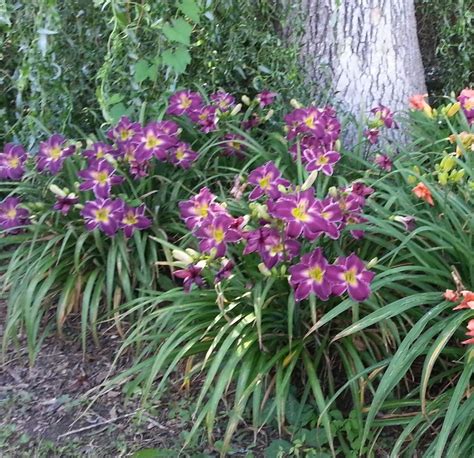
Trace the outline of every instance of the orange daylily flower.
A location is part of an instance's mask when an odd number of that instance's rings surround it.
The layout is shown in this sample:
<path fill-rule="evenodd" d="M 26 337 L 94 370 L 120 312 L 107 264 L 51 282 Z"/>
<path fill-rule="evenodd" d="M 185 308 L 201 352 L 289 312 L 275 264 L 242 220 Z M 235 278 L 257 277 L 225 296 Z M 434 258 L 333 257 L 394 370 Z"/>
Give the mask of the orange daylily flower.
<path fill-rule="evenodd" d="M 447 289 L 443 295 L 444 299 L 450 302 L 457 302 L 459 298 L 459 294 L 455 291 Z"/>
<path fill-rule="evenodd" d="M 428 104 L 425 99 L 429 95 L 427 94 L 418 94 L 411 96 L 409 99 L 409 107 L 412 109 L 419 110 L 423 110 Z"/>
<path fill-rule="evenodd" d="M 468 323 L 467 327 L 468 331 L 465 335 L 471 338 L 464 340 L 466 341 L 460 342 L 463 344 L 474 344 L 474 319 L 471 319 Z"/>
<path fill-rule="evenodd" d="M 432 206 L 434 206 L 434 203 L 433 198 L 431 192 L 428 188 L 424 183 L 420 182 L 417 186 L 412 189 L 412 192 L 419 198 L 425 201 L 431 205 Z"/>
<path fill-rule="evenodd" d="M 470 309 L 474 310 L 474 292 L 468 291 L 461 291 L 463 298 L 461 303 L 452 310 L 466 309 Z"/>

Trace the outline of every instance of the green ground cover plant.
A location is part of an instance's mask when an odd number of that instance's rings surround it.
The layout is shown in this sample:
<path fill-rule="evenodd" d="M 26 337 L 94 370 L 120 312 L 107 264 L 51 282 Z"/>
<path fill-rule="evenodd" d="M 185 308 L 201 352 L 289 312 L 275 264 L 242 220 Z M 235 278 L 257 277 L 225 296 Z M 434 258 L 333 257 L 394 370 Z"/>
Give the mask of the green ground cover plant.
<path fill-rule="evenodd" d="M 8 293 L 4 345 L 8 345 L 24 330 L 33 362 L 48 323 L 60 331 L 71 314 L 79 317 L 84 351 L 89 333 L 99 341 L 98 323 L 110 323 L 124 339 L 117 356 L 132 352 L 135 364 L 105 385 L 105 390 L 119 383 L 128 394 L 142 396 L 143 402 L 163 396 L 170 382 L 199 387 L 189 442 L 204 425 L 213 444 L 215 422 L 225 417 L 227 425 L 218 449 L 224 455 L 239 424 L 246 420 L 256 432 L 268 424 L 293 441 L 278 443 L 290 454 L 304 447 L 316 454 L 374 456 L 380 444 L 391 443 L 391 456 L 409 456 L 421 450 L 425 456 L 468 455 L 472 452 L 472 400 L 470 383 L 474 361 L 472 344 L 474 267 L 471 258 L 473 243 L 473 91 L 467 88 L 447 104 L 433 109 L 422 96 L 413 97 L 405 120 L 397 120 L 387 107 L 377 106 L 367 114 L 367 125 L 359 127 L 359 141 L 349 149 L 341 145 L 340 137 L 347 124 L 331 107 L 304 106 L 294 99 L 285 111 L 275 92 L 265 90 L 240 102 L 229 93 L 182 90 L 172 93 L 157 119 L 135 122 L 124 116 L 106 133 L 77 142 L 56 133 L 41 143 L 36 156 L 28 155 L 21 145 L 8 143 L 0 156 L 3 287 Z M 404 147 L 384 139 L 385 133 L 407 125 L 415 142 Z"/>

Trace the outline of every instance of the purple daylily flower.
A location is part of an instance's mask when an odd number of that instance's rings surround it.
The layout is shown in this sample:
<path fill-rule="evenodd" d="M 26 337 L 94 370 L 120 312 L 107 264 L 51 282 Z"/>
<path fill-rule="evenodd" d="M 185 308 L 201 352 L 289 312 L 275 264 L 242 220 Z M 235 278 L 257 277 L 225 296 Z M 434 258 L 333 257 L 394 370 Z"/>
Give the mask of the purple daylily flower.
<path fill-rule="evenodd" d="M 96 142 L 91 145 L 90 149 L 84 150 L 82 154 L 90 161 L 99 161 L 105 159 L 106 156 L 115 156 L 116 152 L 114 151 L 112 146 L 102 142 Z"/>
<path fill-rule="evenodd" d="M 249 130 L 259 125 L 261 121 L 260 117 L 255 113 L 252 113 L 250 117 L 246 120 L 241 123 L 241 127 L 245 130 Z"/>
<path fill-rule="evenodd" d="M 297 238 L 302 234 L 310 240 L 314 240 L 320 232 L 327 228 L 327 222 L 321 215 L 317 206 L 313 189 L 308 190 L 282 196 L 274 203 L 268 202 L 268 209 L 271 216 L 284 220 L 287 224 L 287 235 L 293 238 Z"/>
<path fill-rule="evenodd" d="M 377 154 L 375 158 L 374 163 L 380 167 L 382 169 L 388 172 L 392 171 L 393 163 L 390 157 L 384 154 Z"/>
<path fill-rule="evenodd" d="M 385 125 L 385 127 L 390 128 L 399 128 L 394 120 L 394 114 L 388 107 L 381 105 L 380 106 L 372 108 L 371 113 Z"/>
<path fill-rule="evenodd" d="M 325 151 L 309 149 L 305 149 L 302 154 L 307 164 L 305 169 L 309 172 L 315 171 L 322 171 L 325 175 L 330 176 L 333 174 L 334 169 L 334 165 L 339 161 L 341 156 L 338 152 L 329 150 L 330 151 Z"/>
<path fill-rule="evenodd" d="M 329 278 L 333 283 L 333 294 L 337 295 L 341 295 L 346 291 L 353 300 L 358 301 L 364 301 L 370 296 L 371 292 L 370 286 L 375 274 L 367 269 L 362 260 L 354 254 L 347 257 L 341 257 L 337 259 L 333 270 L 328 273 Z"/>
<path fill-rule="evenodd" d="M 189 265 L 184 269 L 176 270 L 173 275 L 179 278 L 183 279 L 183 286 L 185 292 L 189 292 L 193 284 L 195 284 L 199 287 L 203 287 L 205 283 L 201 275 L 202 268 L 195 265 Z"/>
<path fill-rule="evenodd" d="M 365 129 L 363 133 L 364 135 L 368 140 L 371 145 L 376 144 L 378 141 L 379 136 L 380 132 L 379 129 L 375 128 L 371 128 L 369 129 Z"/>
<path fill-rule="evenodd" d="M 127 116 L 122 116 L 116 126 L 115 126 L 107 132 L 107 137 L 115 142 L 119 145 L 124 142 L 129 141 L 134 137 L 141 132 L 141 125 L 136 122 L 132 122 Z"/>
<path fill-rule="evenodd" d="M 77 204 L 79 200 L 77 196 L 73 193 L 71 193 L 65 196 L 56 196 L 56 202 L 53 207 L 54 210 L 59 211 L 64 215 L 67 215 L 72 207 L 76 204 Z"/>
<path fill-rule="evenodd" d="M 90 231 L 98 228 L 110 237 L 114 236 L 120 226 L 122 220 L 124 203 L 122 199 L 106 199 L 98 198 L 94 201 L 90 201 L 86 202 L 81 212 L 85 222 L 86 229 Z"/>
<path fill-rule="evenodd" d="M 90 190 L 92 189 L 96 197 L 104 199 L 110 195 L 111 187 L 122 183 L 124 179 L 123 177 L 115 175 L 116 170 L 105 159 L 97 162 L 93 162 L 87 169 L 79 171 L 78 174 L 84 181 L 80 184 L 79 189 L 83 191 Z"/>
<path fill-rule="evenodd" d="M 215 284 L 219 283 L 223 280 L 230 277 L 232 270 L 235 266 L 234 262 L 230 260 L 225 260 L 221 265 L 220 269 L 216 274 L 214 282 Z"/>
<path fill-rule="evenodd" d="M 0 229 L 12 233 L 18 233 L 21 227 L 30 224 L 29 213 L 27 209 L 21 207 L 21 202 L 19 198 L 15 197 L 8 197 L 0 202 Z"/>
<path fill-rule="evenodd" d="M 222 91 L 215 92 L 217 93 L 211 94 L 210 98 L 213 104 L 223 113 L 229 111 L 235 104 L 235 98 L 230 94 L 226 92 Z"/>
<path fill-rule="evenodd" d="M 219 204 L 215 202 L 216 196 L 210 192 L 208 188 L 205 187 L 200 190 L 198 194 L 190 199 L 179 203 L 180 213 L 181 217 L 185 222 L 188 228 L 192 230 L 197 228 L 208 216 L 212 215 L 223 214 L 221 213 L 227 214 L 226 210 Z"/>
<path fill-rule="evenodd" d="M 187 90 L 182 90 L 184 91 L 179 91 L 170 96 L 168 104 L 167 114 L 177 116 L 186 115 L 190 115 L 194 110 L 198 110 L 202 105 L 202 97 L 198 93 Z"/>
<path fill-rule="evenodd" d="M 474 124 L 474 90 L 469 88 L 464 88 L 460 93 L 457 99 L 460 104 L 463 111 L 470 125 Z"/>
<path fill-rule="evenodd" d="M 393 217 L 393 220 L 402 223 L 404 227 L 407 232 L 410 232 L 414 230 L 416 226 L 416 220 L 414 216 L 398 216 L 398 215 Z"/>
<path fill-rule="evenodd" d="M 257 94 L 256 99 L 259 103 L 260 107 L 263 108 L 273 103 L 278 94 L 274 92 L 272 92 L 268 90 L 264 90 Z"/>
<path fill-rule="evenodd" d="M 179 166 L 184 169 L 189 169 L 194 161 L 196 161 L 198 157 L 198 153 L 192 150 L 190 145 L 184 142 L 178 142 L 175 147 L 171 149 L 169 155 L 169 159 L 171 163 Z"/>
<path fill-rule="evenodd" d="M 0 179 L 15 180 L 20 180 L 25 172 L 24 164 L 27 159 L 27 155 L 24 149 L 21 145 L 16 145 L 12 143 L 6 143 L 3 150 L 0 154 Z"/>
<path fill-rule="evenodd" d="M 59 173 L 66 158 L 72 155 L 75 151 L 75 146 L 65 146 L 66 140 L 62 135 L 57 134 L 53 134 L 48 140 L 40 143 L 38 156 L 37 157 L 37 168 L 39 172 L 48 171 L 53 175 Z"/>
<path fill-rule="evenodd" d="M 241 142 L 246 140 L 242 135 L 232 133 L 228 133 L 223 137 L 224 143 L 223 154 L 226 156 L 236 156 L 240 158 L 244 157 L 243 150 L 244 152 L 244 146 Z"/>
<path fill-rule="evenodd" d="M 276 199 L 282 195 L 278 188 L 279 184 L 286 187 L 291 183 L 281 177 L 281 173 L 273 162 L 271 161 L 255 169 L 249 174 L 248 181 L 251 184 L 255 186 L 249 197 L 250 200 L 256 200 L 265 194 L 273 199 Z"/>
<path fill-rule="evenodd" d="M 203 252 L 210 253 L 215 251 L 215 257 L 221 257 L 225 255 L 227 248 L 227 244 L 239 241 L 242 238 L 241 233 L 238 229 L 234 228 L 235 220 L 227 214 L 217 214 L 217 215 L 207 217 L 195 232 L 195 236 L 200 240 L 200 250 Z"/>
<path fill-rule="evenodd" d="M 149 160 L 153 156 L 160 160 L 165 161 L 167 158 L 169 148 L 175 145 L 177 141 L 176 136 L 167 134 L 163 129 L 163 125 L 158 122 L 149 122 L 143 129 L 142 133 L 134 138 L 138 143 L 138 147 L 136 155 L 139 162 L 143 162 Z"/>
<path fill-rule="evenodd" d="M 299 254 L 300 248 L 300 243 L 295 240 L 288 239 L 275 228 L 266 226 L 250 231 L 242 233 L 247 242 L 243 252 L 244 255 L 254 252 L 258 252 L 267 268 L 270 269 L 282 261 L 289 261 Z"/>
<path fill-rule="evenodd" d="M 137 207 L 130 207 L 125 204 L 122 210 L 121 226 L 123 230 L 125 237 L 130 238 L 136 230 L 144 230 L 150 227 L 152 223 L 150 219 L 144 215 L 145 209 L 144 205 Z"/>
<path fill-rule="evenodd" d="M 208 105 L 196 110 L 191 113 L 191 119 L 201 127 L 201 132 L 208 133 L 217 129 L 217 107 L 210 105 Z"/>
<path fill-rule="evenodd" d="M 336 269 L 326 261 L 320 248 L 316 248 L 312 253 L 305 254 L 299 263 L 289 268 L 290 276 L 289 281 L 295 292 L 295 300 L 300 301 L 306 298 L 312 293 L 322 300 L 327 301 L 332 292 L 332 285 L 330 277 L 334 276 Z"/>

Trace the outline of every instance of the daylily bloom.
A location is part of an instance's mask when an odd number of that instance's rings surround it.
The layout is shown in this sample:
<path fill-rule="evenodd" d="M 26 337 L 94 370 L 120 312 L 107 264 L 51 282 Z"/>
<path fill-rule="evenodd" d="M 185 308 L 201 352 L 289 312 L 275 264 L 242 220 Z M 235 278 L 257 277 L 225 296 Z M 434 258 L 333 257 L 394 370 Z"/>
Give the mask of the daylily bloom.
<path fill-rule="evenodd" d="M 276 200 L 281 194 L 278 188 L 280 185 L 287 187 L 290 183 L 281 177 L 281 173 L 273 162 L 271 161 L 255 169 L 249 174 L 248 181 L 251 184 L 255 186 L 249 197 L 250 200 L 255 200 L 259 198 L 264 194 Z"/>
<path fill-rule="evenodd" d="M 141 126 L 139 123 L 130 121 L 129 117 L 122 116 L 116 126 L 112 127 L 107 133 L 107 137 L 112 140 L 119 144 L 131 140 L 133 137 L 141 132 Z"/>
<path fill-rule="evenodd" d="M 259 125 L 261 121 L 261 120 L 257 113 L 252 113 L 250 117 L 246 120 L 241 123 L 241 127 L 245 130 L 249 130 Z"/>
<path fill-rule="evenodd" d="M 258 94 L 257 93 L 256 99 L 259 103 L 260 107 L 263 108 L 273 103 L 278 94 L 274 92 L 272 92 L 268 90 L 263 90 L 263 91 Z"/>
<path fill-rule="evenodd" d="M 25 171 L 24 164 L 27 159 L 27 155 L 24 149 L 21 145 L 16 145 L 12 143 L 6 143 L 3 150 L 0 154 L 0 179 L 17 180 L 21 179 Z"/>
<path fill-rule="evenodd" d="M 273 217 L 284 220 L 287 224 L 287 235 L 294 238 L 301 236 L 302 232 L 307 239 L 313 240 L 317 237 L 319 233 L 327 228 L 327 222 L 320 214 L 319 209 L 316 205 L 316 201 L 313 190 L 309 190 L 281 196 L 275 203 L 268 202 L 269 212 Z"/>
<path fill-rule="evenodd" d="M 79 171 L 78 174 L 84 181 L 80 184 L 79 189 L 83 191 L 90 190 L 92 189 L 96 197 L 99 197 L 104 199 L 109 196 L 112 186 L 122 183 L 124 179 L 123 177 L 115 175 L 116 170 L 114 169 L 112 165 L 105 160 L 102 160 L 91 164 L 87 169 Z"/>
<path fill-rule="evenodd" d="M 384 154 L 377 154 L 374 161 L 376 165 L 377 165 L 384 170 L 389 172 L 392 170 L 393 164 L 393 163 L 390 157 Z"/>
<path fill-rule="evenodd" d="M 215 202 L 216 196 L 210 192 L 208 188 L 205 187 L 200 190 L 198 194 L 190 199 L 179 203 L 180 213 L 181 217 L 185 222 L 188 228 L 192 230 L 197 228 L 209 215 L 215 215 L 221 213 L 226 213 L 225 209 L 219 204 Z"/>
<path fill-rule="evenodd" d="M 113 200 L 109 198 L 107 199 L 98 198 L 94 201 L 90 201 L 86 202 L 81 212 L 85 222 L 86 229 L 90 231 L 98 228 L 109 236 L 114 236 L 118 229 L 119 229 L 123 214 L 124 202 L 120 199 Z"/>
<path fill-rule="evenodd" d="M 203 287 L 205 284 L 204 280 L 201 275 L 202 267 L 198 267 L 197 265 L 190 265 L 183 269 L 177 270 L 172 274 L 179 278 L 183 279 L 183 285 L 185 293 L 191 290 L 193 283 L 199 287 Z"/>
<path fill-rule="evenodd" d="M 215 278 L 214 283 L 219 283 L 223 280 L 230 277 L 233 267 L 234 269 L 235 264 L 233 261 L 229 260 L 224 260 L 221 265 L 220 269 L 216 274 Z"/>
<path fill-rule="evenodd" d="M 242 233 L 243 237 L 246 239 L 247 243 L 242 254 L 249 254 L 253 252 L 258 252 L 267 268 L 270 269 L 280 262 L 290 260 L 299 254 L 300 247 L 300 243 L 295 240 L 288 239 L 275 228 L 265 226 L 254 230 Z"/>
<path fill-rule="evenodd" d="M 380 133 L 379 129 L 375 128 L 371 128 L 369 129 L 365 129 L 364 131 L 364 135 L 368 140 L 371 145 L 375 144 L 378 142 L 378 138 Z"/>
<path fill-rule="evenodd" d="M 434 203 L 431 192 L 427 186 L 424 183 L 420 182 L 417 186 L 412 189 L 412 192 L 419 198 L 425 201 L 431 205 L 432 206 L 434 206 Z"/>
<path fill-rule="evenodd" d="M 290 276 L 289 281 L 295 292 L 295 300 L 300 301 L 308 297 L 312 293 L 324 301 L 328 299 L 332 292 L 332 284 L 330 278 L 335 276 L 335 268 L 329 264 L 324 257 L 320 248 L 316 248 L 312 253 L 306 254 L 302 257 L 300 263 L 289 268 Z"/>
<path fill-rule="evenodd" d="M 230 94 L 223 91 L 219 91 L 211 95 L 210 98 L 214 105 L 223 113 L 229 111 L 235 104 L 235 98 Z"/>
<path fill-rule="evenodd" d="M 231 156 L 244 157 L 243 152 L 245 148 L 242 142 L 246 139 L 239 134 L 229 133 L 223 137 L 224 142 L 224 146 L 223 151 L 224 155 Z"/>
<path fill-rule="evenodd" d="M 91 145 L 90 149 L 84 150 L 82 154 L 90 161 L 98 161 L 106 158 L 106 156 L 113 156 L 116 154 L 111 146 L 105 143 L 101 142 L 96 142 Z"/>
<path fill-rule="evenodd" d="M 371 113 L 385 125 L 385 127 L 390 128 L 396 128 L 398 127 L 393 118 L 394 114 L 388 107 L 381 105 L 377 107 L 376 107 L 371 110 Z"/>
<path fill-rule="evenodd" d="M 225 255 L 228 243 L 238 242 L 242 237 L 240 231 L 233 228 L 234 220 L 233 218 L 226 214 L 218 214 L 209 216 L 205 219 L 195 232 L 195 236 L 200 240 L 200 251 L 208 253 L 213 253 L 217 257 L 221 257 Z"/>
<path fill-rule="evenodd" d="M 344 221 L 345 224 L 350 225 L 355 224 L 359 224 L 367 222 L 368 220 L 361 215 L 360 215 L 354 213 L 347 215 L 347 216 Z M 365 234 L 364 230 L 360 229 L 351 229 L 350 232 L 353 238 L 357 240 L 361 239 L 363 238 Z"/>
<path fill-rule="evenodd" d="M 77 204 L 79 200 L 77 196 L 73 193 L 70 193 L 64 196 L 57 195 L 56 198 L 56 202 L 53 207 L 54 210 L 60 211 L 63 215 L 67 215 L 72 207 L 76 204 Z"/>
<path fill-rule="evenodd" d="M 122 227 L 125 237 L 130 238 L 136 230 L 143 230 L 149 228 L 151 225 L 151 221 L 148 217 L 144 216 L 145 208 L 144 204 L 138 207 L 131 207 L 125 204 L 122 210 L 121 229 Z"/>
<path fill-rule="evenodd" d="M 175 145 L 177 141 L 176 136 L 167 134 L 163 129 L 163 125 L 158 122 L 149 122 L 143 129 L 141 134 L 134 137 L 134 140 L 138 142 L 138 145 L 136 155 L 138 161 L 143 162 L 147 161 L 153 156 L 162 161 L 166 160 L 169 148 Z"/>
<path fill-rule="evenodd" d="M 424 110 L 426 106 L 429 106 L 425 99 L 428 97 L 428 94 L 418 94 L 411 96 L 409 99 L 409 106 L 411 109 L 418 110 Z"/>
<path fill-rule="evenodd" d="M 393 220 L 402 223 L 406 231 L 409 232 L 413 231 L 415 228 L 415 222 L 416 220 L 414 216 L 398 216 L 398 215 L 393 217 Z"/>
<path fill-rule="evenodd" d="M 354 253 L 347 257 L 341 257 L 337 259 L 333 269 L 327 275 L 333 283 L 333 294 L 338 295 L 342 295 L 346 290 L 351 298 L 356 301 L 364 301 L 370 296 L 371 292 L 370 285 L 375 275 L 374 273 L 366 269 L 365 264 Z"/>
<path fill-rule="evenodd" d="M 338 202 L 333 200 L 332 198 L 327 198 L 322 201 L 318 200 L 315 201 L 315 208 L 317 209 L 318 213 L 324 222 L 324 225 L 321 225 L 321 229 L 315 233 L 318 236 L 323 233 L 325 234 L 334 240 L 338 239 L 340 235 L 340 224 L 343 219 L 343 215 Z"/>
<path fill-rule="evenodd" d="M 52 174 L 56 174 L 61 170 L 63 163 L 67 157 L 72 155 L 75 150 L 75 146 L 65 147 L 66 140 L 62 135 L 54 134 L 46 141 L 40 143 L 38 156 L 37 157 L 37 168 L 39 172 L 48 171 Z"/>
<path fill-rule="evenodd" d="M 169 154 L 169 158 L 170 162 L 183 168 L 184 169 L 190 169 L 191 165 L 198 157 L 198 153 L 192 150 L 190 145 L 183 142 L 179 142 L 170 150 Z"/>
<path fill-rule="evenodd" d="M 217 129 L 217 122 L 218 120 L 217 115 L 217 111 L 216 106 L 208 105 L 203 107 L 192 112 L 190 116 L 193 121 L 197 123 L 201 126 L 201 132 L 208 133 Z"/>
<path fill-rule="evenodd" d="M 463 89 L 457 99 L 460 103 L 464 113 L 470 124 L 474 123 L 474 89 L 465 88 L 467 89 Z"/>
<path fill-rule="evenodd" d="M 474 319 L 471 319 L 468 323 L 467 327 L 468 331 L 467 333 L 466 331 L 466 336 L 470 337 L 470 338 L 465 340 L 460 343 L 465 344 L 474 344 Z"/>
<path fill-rule="evenodd" d="M 474 292 L 468 291 L 461 291 L 462 298 L 462 302 L 457 306 L 453 308 L 453 310 L 468 309 L 473 309 L 474 311 Z"/>
<path fill-rule="evenodd" d="M 21 227 L 30 224 L 29 213 L 27 209 L 21 207 L 21 202 L 19 198 L 13 197 L 8 197 L 0 202 L 0 229 L 13 233 L 17 233 Z"/>
<path fill-rule="evenodd" d="M 459 299 L 459 295 L 457 291 L 447 289 L 443 295 L 444 299 L 450 302 L 457 302 Z"/>
<path fill-rule="evenodd" d="M 277 230 L 273 230 L 265 239 L 262 248 L 259 252 L 265 266 L 270 269 L 281 262 L 289 261 L 298 255 L 300 251 L 300 244 L 298 241 L 286 238 L 284 234 L 280 234 Z"/>
<path fill-rule="evenodd" d="M 202 105 L 202 97 L 198 93 L 187 90 L 183 90 L 177 92 L 170 96 L 168 104 L 167 114 L 171 115 L 180 116 L 184 114 L 189 115 L 195 110 L 199 109 Z"/>
<path fill-rule="evenodd" d="M 303 157 L 307 163 L 306 170 L 310 172 L 315 170 L 322 171 L 325 175 L 330 176 L 332 175 L 334 170 L 334 166 L 340 159 L 340 155 L 338 152 L 329 150 L 330 151 L 325 151 L 310 149 L 305 149 L 303 152 Z"/>

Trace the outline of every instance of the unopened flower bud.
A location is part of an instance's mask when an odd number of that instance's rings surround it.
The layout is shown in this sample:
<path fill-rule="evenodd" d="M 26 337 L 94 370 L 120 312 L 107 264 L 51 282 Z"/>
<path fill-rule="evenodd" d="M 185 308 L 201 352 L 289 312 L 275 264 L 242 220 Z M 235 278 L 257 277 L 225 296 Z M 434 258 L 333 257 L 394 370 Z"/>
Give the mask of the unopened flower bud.
<path fill-rule="evenodd" d="M 446 110 L 446 116 L 451 117 L 458 113 L 458 110 L 459 112 L 461 106 L 460 102 L 457 102 L 449 106 L 449 104 Z"/>
<path fill-rule="evenodd" d="M 270 275 L 271 277 L 271 271 L 263 264 L 265 263 L 259 263 L 258 266 L 259 271 L 265 276 L 269 277 Z"/>
<path fill-rule="evenodd" d="M 67 192 L 60 188 L 56 185 L 55 184 L 52 184 L 49 186 L 49 190 L 54 194 L 60 197 L 65 197 L 67 196 Z"/>
<path fill-rule="evenodd" d="M 372 259 L 368 262 L 367 267 L 367 269 L 370 269 L 376 266 L 378 262 L 378 258 L 376 257 Z"/>
<path fill-rule="evenodd" d="M 192 264 L 193 262 L 193 258 L 187 253 L 181 250 L 175 249 L 177 250 L 172 250 L 172 257 L 178 261 L 182 262 L 186 265 Z"/>
<path fill-rule="evenodd" d="M 245 95 L 243 95 L 241 99 L 244 104 L 248 106 L 250 105 L 251 101 L 249 97 Z"/>
<path fill-rule="evenodd" d="M 271 108 L 263 119 L 264 121 L 268 121 L 273 115 L 274 114 L 274 110 L 272 109 Z"/>
<path fill-rule="evenodd" d="M 331 186 L 328 190 L 328 195 L 334 198 L 337 198 L 338 196 L 338 191 L 337 187 L 333 186 Z"/>
<path fill-rule="evenodd" d="M 313 170 L 301 187 L 301 190 L 304 191 L 310 189 L 316 180 L 318 175 L 318 171 L 317 170 Z"/>
<path fill-rule="evenodd" d="M 295 108 L 298 109 L 302 108 L 303 105 L 295 99 L 293 97 L 290 101 L 290 105 Z"/>
<path fill-rule="evenodd" d="M 234 107 L 230 113 L 230 116 L 234 116 L 238 114 L 241 110 L 242 108 L 242 104 L 240 103 Z"/>

